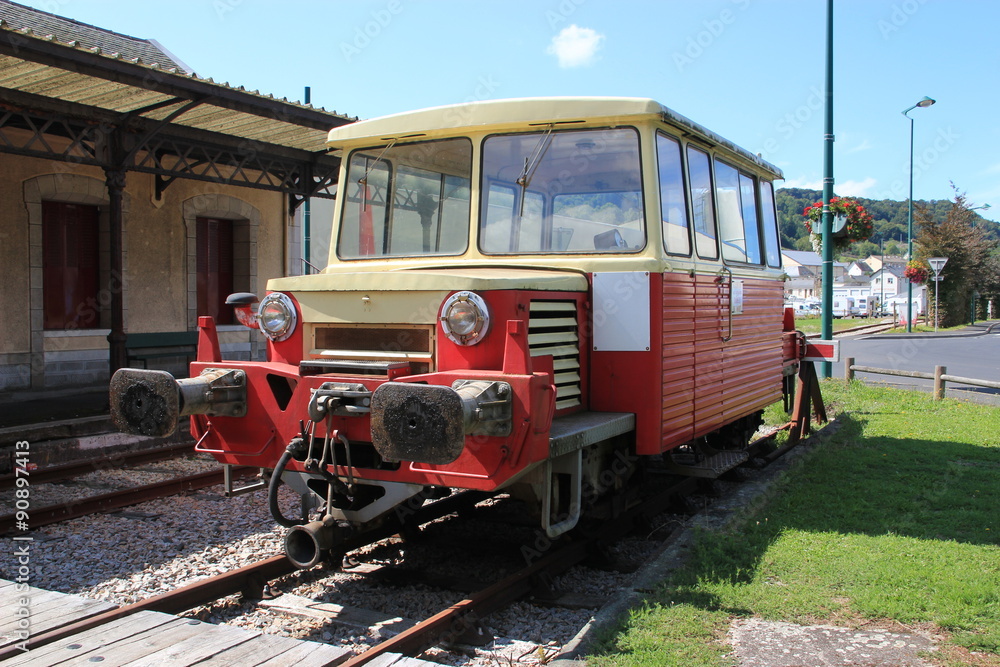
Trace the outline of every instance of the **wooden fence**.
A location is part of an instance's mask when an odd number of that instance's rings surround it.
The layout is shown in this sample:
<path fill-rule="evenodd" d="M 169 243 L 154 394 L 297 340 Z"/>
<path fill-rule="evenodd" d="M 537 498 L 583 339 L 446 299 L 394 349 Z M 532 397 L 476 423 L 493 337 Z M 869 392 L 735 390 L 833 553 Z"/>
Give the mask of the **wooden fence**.
<path fill-rule="evenodd" d="M 956 376 L 947 374 L 946 366 L 936 365 L 933 373 L 899 370 L 856 365 L 854 357 L 846 357 L 845 362 L 845 379 L 849 381 L 854 379 L 855 372 L 859 372 L 933 380 L 933 400 L 940 400 L 945 397 L 946 383 L 950 382 L 989 388 L 1000 389 L 1000 382 Z"/>

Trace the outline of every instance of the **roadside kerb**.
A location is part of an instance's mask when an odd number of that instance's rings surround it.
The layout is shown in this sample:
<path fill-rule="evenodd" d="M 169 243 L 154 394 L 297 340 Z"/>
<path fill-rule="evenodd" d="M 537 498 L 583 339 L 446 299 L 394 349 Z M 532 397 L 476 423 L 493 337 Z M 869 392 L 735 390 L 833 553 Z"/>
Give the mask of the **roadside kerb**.
<path fill-rule="evenodd" d="M 933 400 L 941 400 L 945 397 L 946 383 L 950 382 L 988 388 L 1000 389 L 1000 382 L 951 375 L 947 374 L 947 366 L 937 365 L 933 373 L 890 369 L 858 365 L 854 364 L 855 358 L 847 357 L 844 362 L 845 378 L 848 382 L 854 379 L 855 372 L 934 380 Z"/>
<path fill-rule="evenodd" d="M 949 338 L 957 338 L 976 337 L 991 334 L 995 335 L 1000 334 L 1000 322 L 993 322 L 986 325 L 986 329 L 970 331 L 968 329 L 959 331 L 936 332 L 924 332 L 881 334 L 877 338 L 882 339 Z M 981 325 L 972 325 L 975 326 L 983 326 Z"/>

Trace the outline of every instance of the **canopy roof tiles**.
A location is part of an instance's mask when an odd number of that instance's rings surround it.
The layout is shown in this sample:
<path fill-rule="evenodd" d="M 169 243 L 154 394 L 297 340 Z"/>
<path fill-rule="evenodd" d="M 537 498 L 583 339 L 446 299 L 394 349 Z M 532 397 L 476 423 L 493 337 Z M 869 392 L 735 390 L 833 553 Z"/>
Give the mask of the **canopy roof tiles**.
<path fill-rule="evenodd" d="M 357 119 L 237 87 L 198 76 L 154 41 L 130 37 L 0 0 L 0 101 L 9 102 L 18 93 L 111 112 L 126 120 L 141 118 L 160 123 L 165 122 L 252 141 L 315 153 L 325 153 L 326 131 Z M 29 97 L 12 100 L 20 105 Z"/>

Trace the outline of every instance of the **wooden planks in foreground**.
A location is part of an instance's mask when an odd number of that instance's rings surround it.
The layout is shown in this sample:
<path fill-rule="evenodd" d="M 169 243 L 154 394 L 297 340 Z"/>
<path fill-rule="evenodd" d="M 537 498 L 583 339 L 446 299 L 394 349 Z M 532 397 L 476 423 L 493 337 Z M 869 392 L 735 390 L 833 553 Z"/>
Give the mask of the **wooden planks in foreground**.
<path fill-rule="evenodd" d="M 288 665 L 321 667 L 340 663 L 352 656 L 348 650 L 320 643 L 264 634 L 258 631 L 215 625 L 159 612 L 141 611 L 20 654 L 2 662 L 3 667 L 45 667 L 63 664 L 99 663 L 104 667 L 127 665 L 131 667 L 169 667 L 251 665 L 262 667 L 282 667 Z M 34 588 L 21 592 L 13 582 L 0 579 L 0 649 L 17 644 L 24 638 L 18 634 L 26 617 L 32 636 L 114 608 L 112 604 Z M 18 617 L 18 610 L 25 608 L 31 613 Z"/>

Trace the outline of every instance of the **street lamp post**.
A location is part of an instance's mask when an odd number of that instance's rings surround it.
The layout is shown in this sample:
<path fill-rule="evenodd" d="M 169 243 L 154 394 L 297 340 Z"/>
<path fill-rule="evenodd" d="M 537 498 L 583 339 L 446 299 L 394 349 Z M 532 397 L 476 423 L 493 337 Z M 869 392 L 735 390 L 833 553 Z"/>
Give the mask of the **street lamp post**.
<path fill-rule="evenodd" d="M 908 218 L 907 226 L 908 244 L 908 260 L 913 260 L 913 163 L 914 141 L 914 119 L 908 116 L 908 112 L 918 107 L 925 108 L 935 104 L 935 100 L 925 96 L 925 97 L 912 106 L 902 112 L 910 121 L 910 144 Z M 907 286 L 907 332 L 912 332 L 912 282 L 908 281 Z"/>
<path fill-rule="evenodd" d="M 934 257 L 927 260 L 935 274 L 933 278 L 935 285 L 935 306 L 934 310 L 935 322 L 935 333 L 938 329 L 939 318 L 938 311 L 939 305 L 938 296 L 939 284 L 942 279 L 941 272 L 948 260 L 946 257 Z"/>

